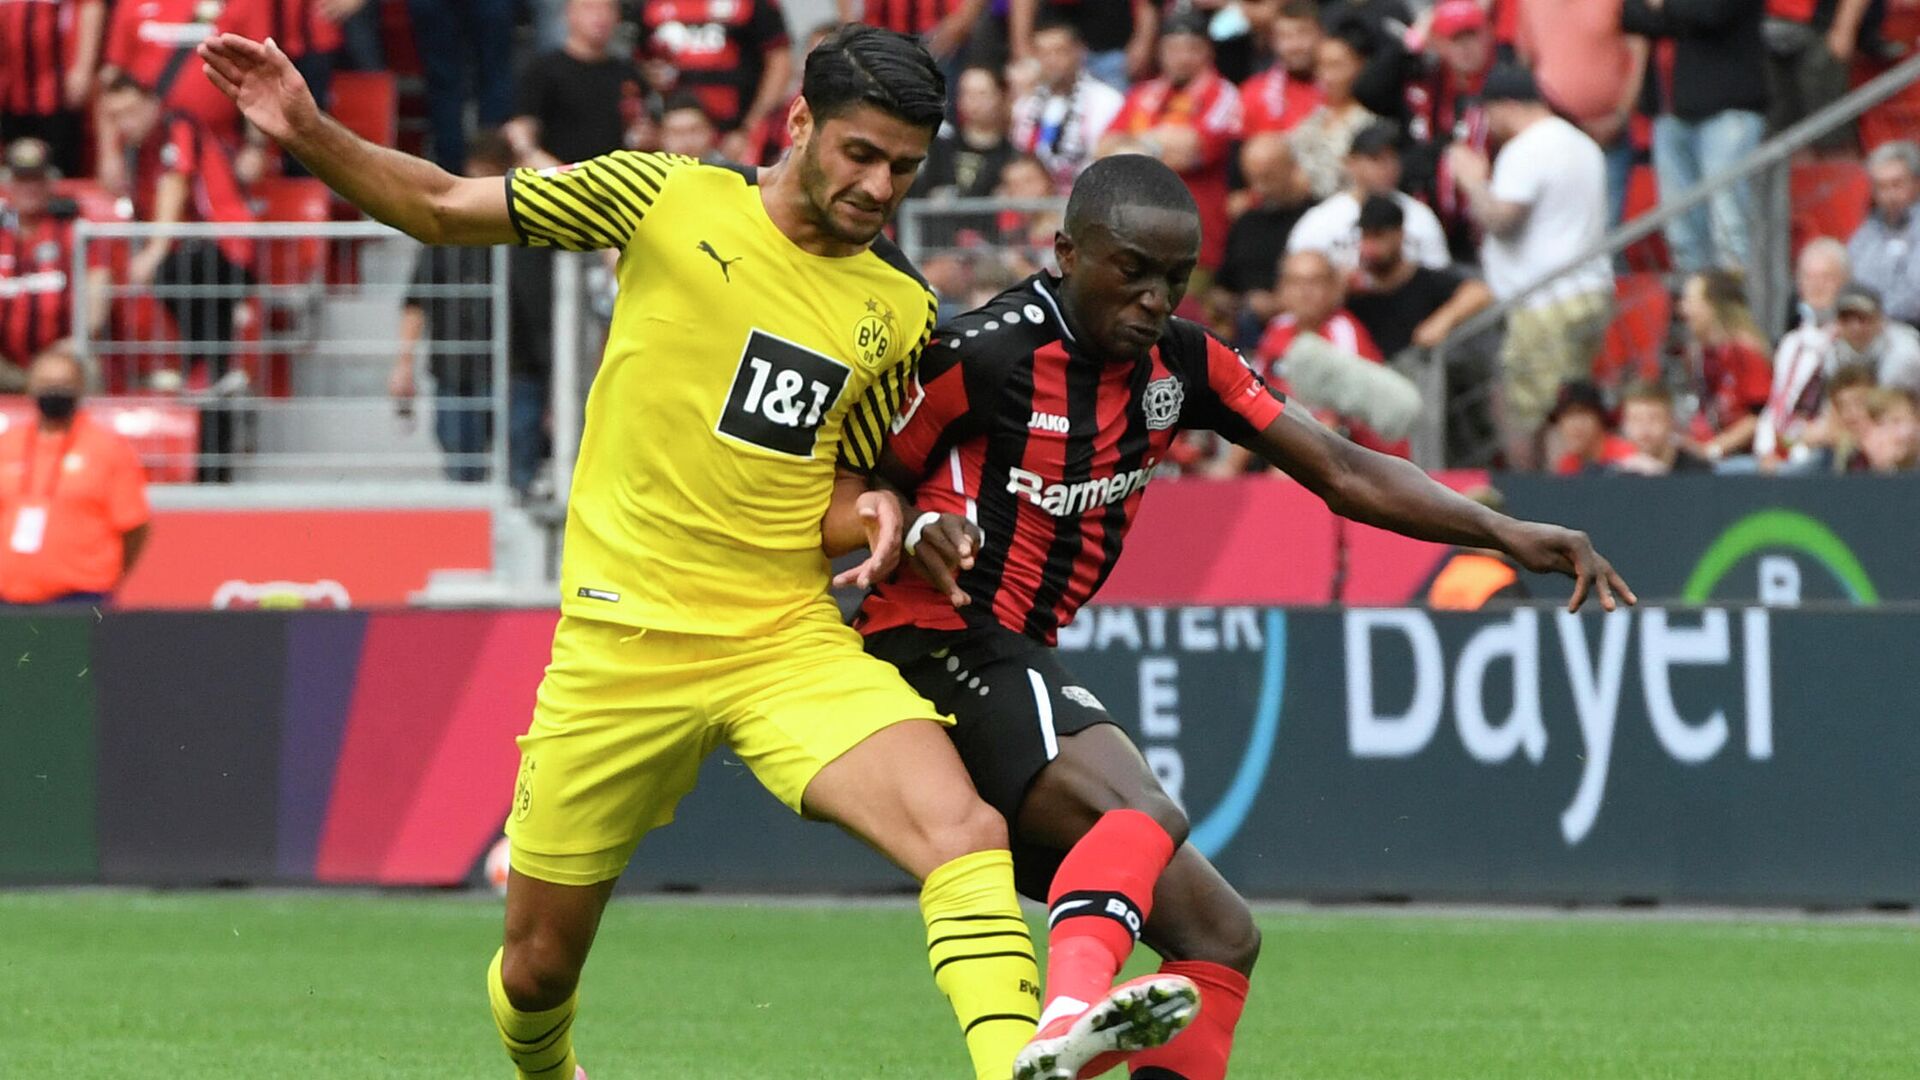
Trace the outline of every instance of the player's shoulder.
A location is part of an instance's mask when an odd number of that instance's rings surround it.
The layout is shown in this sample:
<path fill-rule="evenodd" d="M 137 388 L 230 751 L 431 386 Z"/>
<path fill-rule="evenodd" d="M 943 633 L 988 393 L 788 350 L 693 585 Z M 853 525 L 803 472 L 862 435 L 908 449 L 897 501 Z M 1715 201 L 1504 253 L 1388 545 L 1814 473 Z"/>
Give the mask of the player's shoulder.
<path fill-rule="evenodd" d="M 1015 367 L 1036 351 L 1064 336 L 1055 301 L 1034 278 L 1008 289 L 978 307 L 939 323 L 923 364 L 942 368 L 959 364 L 992 378 Z"/>
<path fill-rule="evenodd" d="M 1205 371 L 1213 357 L 1238 357 L 1238 352 L 1202 324 L 1176 315 L 1170 319 L 1161 340 L 1162 360 L 1170 368 L 1198 374 Z"/>

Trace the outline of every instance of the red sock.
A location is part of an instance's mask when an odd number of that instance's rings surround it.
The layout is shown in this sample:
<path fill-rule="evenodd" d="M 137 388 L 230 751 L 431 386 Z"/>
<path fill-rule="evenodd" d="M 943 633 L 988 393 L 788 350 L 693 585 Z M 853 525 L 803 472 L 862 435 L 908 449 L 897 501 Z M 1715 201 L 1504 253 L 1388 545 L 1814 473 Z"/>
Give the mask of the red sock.
<path fill-rule="evenodd" d="M 1149 914 L 1154 886 L 1174 854 L 1172 838 L 1149 815 L 1133 810 L 1108 811 L 1069 851 L 1052 881 L 1049 895 L 1050 923 L 1046 1002 L 1049 1012 L 1056 1002 L 1067 998 L 1079 1005 L 1062 1004 L 1061 1010 L 1070 1016 L 1104 997 L 1132 951 Z M 1042 1028 L 1054 1017 L 1043 1011 Z"/>
<path fill-rule="evenodd" d="M 1235 1029 L 1243 1011 L 1250 984 L 1246 976 L 1222 965 L 1195 961 L 1169 961 L 1160 968 L 1163 973 L 1182 975 L 1192 980 L 1200 989 L 1202 1007 L 1190 1026 L 1163 1047 L 1134 1054 L 1129 1060 L 1133 1080 L 1225 1080 Z"/>

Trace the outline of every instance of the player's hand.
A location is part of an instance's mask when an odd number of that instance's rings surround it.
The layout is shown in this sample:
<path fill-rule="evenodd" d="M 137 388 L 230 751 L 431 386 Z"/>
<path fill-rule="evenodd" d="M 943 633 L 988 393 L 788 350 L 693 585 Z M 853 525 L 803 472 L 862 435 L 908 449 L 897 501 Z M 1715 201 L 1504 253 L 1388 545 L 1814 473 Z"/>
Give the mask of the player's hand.
<path fill-rule="evenodd" d="M 305 80 L 275 41 L 257 42 L 229 32 L 204 41 L 197 50 L 208 78 L 238 106 L 244 117 L 267 136 L 283 143 L 318 121 L 319 108 Z"/>
<path fill-rule="evenodd" d="M 1637 597 L 1605 558 L 1598 553 L 1585 533 L 1550 524 L 1515 521 L 1504 545 L 1508 554 L 1530 571 L 1560 573 L 1574 578 L 1576 583 L 1568 605 L 1569 612 L 1579 611 L 1591 590 L 1597 593 L 1602 608 L 1610 612 L 1615 610 L 1620 599 L 1629 605 L 1637 603 Z"/>
<path fill-rule="evenodd" d="M 62 97 L 64 105 L 68 110 L 77 111 L 83 108 L 91 97 L 94 82 L 92 72 L 83 67 L 73 66 L 66 71 L 62 80 Z"/>
<path fill-rule="evenodd" d="M 868 557 L 860 564 L 837 575 L 831 583 L 835 588 L 852 587 L 867 588 L 891 576 L 898 565 L 905 528 L 903 503 L 899 496 L 889 491 L 869 491 L 860 495 L 856 502 L 856 509 L 867 537 Z"/>
<path fill-rule="evenodd" d="M 921 531 L 914 553 L 910 556 L 912 564 L 919 573 L 947 596 L 956 609 L 970 604 L 970 596 L 958 586 L 957 579 L 960 573 L 973 567 L 978 553 L 983 546 L 984 534 L 976 524 L 958 515 L 942 513 Z"/>

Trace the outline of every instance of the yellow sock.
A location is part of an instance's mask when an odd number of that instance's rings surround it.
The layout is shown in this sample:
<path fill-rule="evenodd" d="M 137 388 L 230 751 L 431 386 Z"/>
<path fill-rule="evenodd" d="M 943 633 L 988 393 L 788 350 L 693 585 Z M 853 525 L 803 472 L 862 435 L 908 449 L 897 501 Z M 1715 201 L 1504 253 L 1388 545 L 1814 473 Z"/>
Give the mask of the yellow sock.
<path fill-rule="evenodd" d="M 969 854 L 943 865 L 926 878 L 919 903 L 928 929 L 929 954 L 936 983 L 948 997 L 963 1031 L 978 1080 L 1008 1080 L 1015 1057 L 1036 1031 L 1041 982 L 1029 930 L 1020 912 L 1010 853 L 1006 849 Z"/>
<path fill-rule="evenodd" d="M 577 1064 L 570 1037 L 578 1000 L 577 993 L 562 1005 L 550 1010 L 529 1013 L 517 1010 L 508 999 L 504 986 L 502 971 L 504 949 L 496 952 L 488 969 L 488 986 L 492 1015 L 504 1045 L 517 1070 L 517 1080 L 572 1080 Z"/>

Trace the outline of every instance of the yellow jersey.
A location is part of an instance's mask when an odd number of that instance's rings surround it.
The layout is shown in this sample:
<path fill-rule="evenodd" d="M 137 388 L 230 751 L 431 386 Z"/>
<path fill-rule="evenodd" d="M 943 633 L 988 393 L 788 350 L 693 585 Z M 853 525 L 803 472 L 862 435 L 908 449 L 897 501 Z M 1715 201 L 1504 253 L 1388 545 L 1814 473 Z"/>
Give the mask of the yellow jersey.
<path fill-rule="evenodd" d="M 602 365 L 592 384 L 569 502 L 562 567 L 562 611 L 578 617 L 682 633 L 738 637 L 766 633 L 826 597 L 830 576 L 820 534 L 838 463 L 870 470 L 934 325 L 937 300 L 897 248 L 883 238 L 857 256 L 825 257 L 800 249 L 769 217 L 752 173 L 672 155 L 621 151 L 572 166 L 513 172 L 507 179 L 508 210 L 523 244 L 579 250 L 617 248 L 619 291 Z"/>

